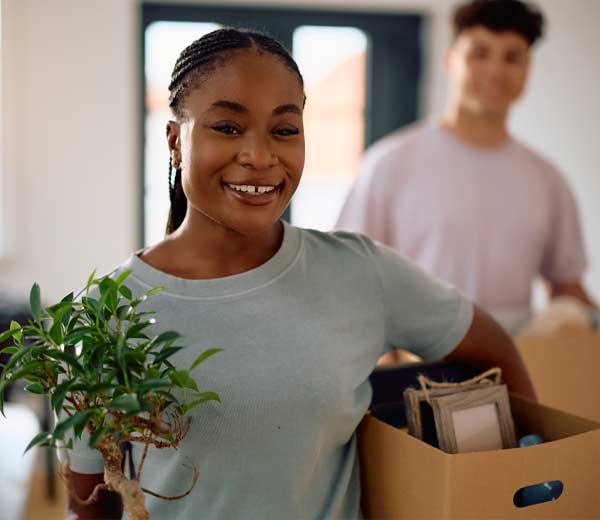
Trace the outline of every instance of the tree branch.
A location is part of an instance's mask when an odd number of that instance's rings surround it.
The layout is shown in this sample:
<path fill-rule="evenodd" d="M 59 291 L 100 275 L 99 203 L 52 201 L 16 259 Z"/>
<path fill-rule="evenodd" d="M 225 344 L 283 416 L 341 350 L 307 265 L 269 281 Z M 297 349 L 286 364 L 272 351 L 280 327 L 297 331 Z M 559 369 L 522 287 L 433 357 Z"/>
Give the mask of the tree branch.
<path fill-rule="evenodd" d="M 184 465 L 184 467 L 187 467 L 193 470 L 194 474 L 192 483 L 189 489 L 184 493 L 180 495 L 176 496 L 167 496 L 161 495 L 145 488 L 141 488 L 143 492 L 160 499 L 167 500 L 177 500 L 185 497 L 190 494 L 197 482 L 199 477 L 199 474 L 196 468 Z"/>

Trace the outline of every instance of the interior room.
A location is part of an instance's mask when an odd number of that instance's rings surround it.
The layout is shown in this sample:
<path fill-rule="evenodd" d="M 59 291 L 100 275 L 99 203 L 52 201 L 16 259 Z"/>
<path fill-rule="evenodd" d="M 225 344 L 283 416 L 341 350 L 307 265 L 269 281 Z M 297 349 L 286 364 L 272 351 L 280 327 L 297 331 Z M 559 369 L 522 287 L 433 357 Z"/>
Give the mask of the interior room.
<path fill-rule="evenodd" d="M 302 73 L 306 104 L 303 108 L 306 156 L 301 183 L 283 214 L 286 225 L 326 232 L 344 228 L 337 221 L 364 170 L 363 153 L 386 136 L 422 124 L 437 124 L 449 110 L 448 49 L 458 41 L 450 22 L 461 0 L 152 0 L 0 0 L 0 336 L 14 321 L 24 325 L 32 318 L 32 286 L 39 283 L 42 307 L 83 289 L 92 271 L 103 277 L 132 255 L 163 241 L 171 204 L 169 164 L 177 171 L 167 137 L 166 125 L 172 118 L 171 73 L 181 51 L 193 41 L 223 27 L 256 29 L 271 34 L 287 48 Z M 600 158 L 599 47 L 600 2 L 596 0 L 536 0 L 545 20 L 542 38 L 529 48 L 527 84 L 506 119 L 506 135 L 552 164 L 570 190 L 586 263 L 576 281 L 586 298 L 569 291 L 552 307 L 554 291 L 540 273 L 526 288 L 532 345 L 518 342 L 541 403 L 598 422 L 594 408 L 600 391 L 588 366 L 598 366 L 600 316 L 595 303 L 600 301 L 600 242 L 594 230 L 600 223 Z M 5 417 L 0 417 L 0 517 L 6 520 L 64 519 L 68 497 L 54 449 L 36 447 L 22 455 L 32 438 L 56 426 L 55 405 L 45 396 L 23 390 L 28 381 L 17 378 L 5 392 Z M 521 264 L 510 244 L 486 252 L 508 275 Z M 411 214 L 409 228 L 427 227 L 433 199 L 425 197 Z M 518 228 L 509 217 L 511 199 L 524 199 L 518 187 L 506 198 L 507 214 L 494 218 L 499 228 Z M 397 367 L 422 361 L 407 353 L 388 362 Z M 383 373 L 373 384 L 376 392 L 393 386 Z M 222 352 L 197 370 L 210 371 Z M 563 226 L 560 221 L 545 222 L 550 232 Z M 531 199 L 531 219 L 539 213 L 536 199 Z M 575 355 L 563 351 L 566 345 L 582 351 Z M 0 358 L 5 365 L 17 349 Z M 366 227 L 346 230 L 369 234 Z M 335 302 L 343 293 L 322 298 Z M 360 364 L 365 381 L 371 372 Z M 503 326 L 502 315 L 489 311 Z M 571 340 L 556 340 L 567 331 Z M 398 169 L 406 159 L 398 155 Z"/>

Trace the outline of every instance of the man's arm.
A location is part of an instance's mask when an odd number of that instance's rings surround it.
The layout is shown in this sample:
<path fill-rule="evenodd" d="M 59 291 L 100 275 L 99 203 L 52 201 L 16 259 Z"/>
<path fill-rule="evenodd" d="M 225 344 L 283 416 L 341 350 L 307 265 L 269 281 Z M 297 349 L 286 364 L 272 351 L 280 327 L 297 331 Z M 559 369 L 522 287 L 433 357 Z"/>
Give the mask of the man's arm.
<path fill-rule="evenodd" d="M 472 366 L 482 372 L 492 367 L 500 367 L 502 371 L 502 378 L 509 390 L 533 400 L 536 400 L 534 388 L 524 364 L 516 347 L 509 335 L 483 310 L 475 305 L 473 320 L 467 334 L 461 342 L 445 359 L 460 362 Z"/>
<path fill-rule="evenodd" d="M 555 298 L 561 296 L 568 296 L 576 299 L 588 306 L 595 309 L 598 309 L 598 305 L 589 296 L 581 281 L 574 281 L 570 282 L 562 282 L 558 283 L 554 282 L 549 282 L 550 298 Z"/>

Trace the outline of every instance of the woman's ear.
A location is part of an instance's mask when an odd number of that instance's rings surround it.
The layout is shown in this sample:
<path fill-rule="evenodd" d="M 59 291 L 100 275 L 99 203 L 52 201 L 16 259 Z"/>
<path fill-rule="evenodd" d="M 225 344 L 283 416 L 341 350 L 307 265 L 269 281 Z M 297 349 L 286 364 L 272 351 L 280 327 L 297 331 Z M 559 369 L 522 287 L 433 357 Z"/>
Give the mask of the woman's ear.
<path fill-rule="evenodd" d="M 169 148 L 170 156 L 176 155 L 179 160 L 181 160 L 181 148 L 180 129 L 180 125 L 178 122 L 172 120 L 167 123 L 166 130 L 166 134 Z"/>

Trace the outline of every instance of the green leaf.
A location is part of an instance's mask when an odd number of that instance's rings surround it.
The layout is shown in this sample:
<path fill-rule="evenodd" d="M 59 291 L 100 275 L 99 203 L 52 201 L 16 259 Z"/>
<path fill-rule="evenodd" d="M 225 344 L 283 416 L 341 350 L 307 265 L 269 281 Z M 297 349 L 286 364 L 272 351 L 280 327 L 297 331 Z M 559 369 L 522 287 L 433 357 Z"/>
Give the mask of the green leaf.
<path fill-rule="evenodd" d="M 112 383 L 108 382 L 104 382 L 90 387 L 88 390 L 88 394 L 92 395 L 96 395 L 104 393 L 108 393 L 108 391 L 112 390 L 116 385 Z"/>
<path fill-rule="evenodd" d="M 72 330 L 64 339 L 64 344 L 75 345 L 83 338 L 93 334 L 96 332 L 96 328 L 89 326 L 83 326 Z"/>
<path fill-rule="evenodd" d="M 41 361 L 31 361 L 17 370 L 15 370 L 7 381 L 7 384 L 10 384 L 15 381 L 19 379 L 23 379 L 27 375 L 28 375 L 34 372 L 45 363 Z"/>
<path fill-rule="evenodd" d="M 50 314 L 54 316 L 58 313 L 61 313 L 73 307 L 74 303 L 71 301 L 64 301 L 64 300 L 60 302 L 47 308 L 47 310 Z M 65 298 L 67 298 L 68 294 Z"/>
<path fill-rule="evenodd" d="M 87 307 L 90 307 L 93 311 L 94 315 L 98 315 L 99 313 L 99 303 L 97 299 L 90 297 L 86 297 L 82 298 L 82 304 Z"/>
<path fill-rule="evenodd" d="M 168 376 L 173 382 L 175 384 L 180 387 L 192 389 L 198 391 L 197 383 L 190 375 L 188 371 L 184 370 L 181 370 L 169 373 Z"/>
<path fill-rule="evenodd" d="M 9 346 L 4 348 L 0 350 L 0 354 L 1 353 L 13 354 L 19 351 L 18 347 L 13 346 Z"/>
<path fill-rule="evenodd" d="M 41 295 L 40 286 L 35 282 L 30 292 L 30 305 L 33 317 L 38 323 L 42 320 L 43 310 L 41 304 Z"/>
<path fill-rule="evenodd" d="M 126 366 L 124 354 L 125 344 L 125 340 L 121 335 L 117 340 L 115 351 L 117 360 L 117 362 L 123 373 L 125 375 L 127 369 Z"/>
<path fill-rule="evenodd" d="M 55 322 L 49 331 L 49 335 L 53 342 L 57 345 L 61 345 L 63 341 L 62 321 L 59 320 L 63 319 L 61 315 Z"/>
<path fill-rule="evenodd" d="M 83 368 L 79 363 L 76 358 L 66 353 L 59 350 L 54 350 L 52 351 L 48 351 L 47 354 L 50 357 L 63 361 L 69 365 L 74 370 L 80 374 L 85 376 L 85 372 Z"/>
<path fill-rule="evenodd" d="M 129 277 L 132 272 L 132 270 L 128 269 L 126 270 L 125 270 L 115 279 L 115 283 L 119 286 Z"/>
<path fill-rule="evenodd" d="M 203 403 L 210 401 L 214 401 L 221 402 L 219 395 L 213 392 L 203 392 L 195 394 L 196 399 L 187 405 L 184 406 L 186 413 L 190 410 L 194 408 Z"/>
<path fill-rule="evenodd" d="M 145 339 L 149 338 L 146 335 L 141 333 L 141 331 L 151 325 L 151 322 L 143 322 L 135 324 L 129 327 L 126 333 L 126 338 L 140 338 Z"/>
<path fill-rule="evenodd" d="M 147 370 L 147 374 L 150 379 L 159 379 L 159 372 L 160 372 L 158 368 L 153 366 L 149 366 Z"/>
<path fill-rule="evenodd" d="M 51 405 L 53 409 L 57 415 L 60 413 L 66 394 L 70 391 L 71 387 L 76 384 L 76 380 L 66 380 L 58 385 L 54 391 L 51 396 Z"/>
<path fill-rule="evenodd" d="M 30 441 L 24 452 L 24 454 L 28 452 L 29 450 L 35 446 L 49 441 L 52 440 L 52 435 L 48 432 L 42 432 L 38 434 Z"/>
<path fill-rule="evenodd" d="M 116 310 L 117 295 L 118 287 L 114 280 L 106 276 L 102 281 L 99 286 L 101 296 L 98 305 L 99 310 L 102 310 L 105 305 L 112 311 Z"/>
<path fill-rule="evenodd" d="M 142 296 L 148 297 L 158 293 L 165 290 L 167 288 L 163 287 L 158 287 L 150 290 L 143 294 L 145 295 Z"/>
<path fill-rule="evenodd" d="M 181 334 L 178 333 L 174 331 L 166 331 L 162 333 L 156 338 L 155 344 L 156 343 L 165 343 L 163 342 L 173 341 L 182 337 Z"/>
<path fill-rule="evenodd" d="M 158 395 L 168 402 L 177 403 L 177 405 L 180 401 L 176 396 L 169 392 L 161 390 L 159 390 L 155 393 Z"/>
<path fill-rule="evenodd" d="M 92 273 L 90 275 L 87 281 L 85 288 L 85 294 L 87 295 L 91 286 L 93 284 L 96 272 L 96 269 L 94 269 Z"/>
<path fill-rule="evenodd" d="M 116 313 L 118 318 L 121 320 L 123 320 L 127 319 L 130 314 L 133 310 L 133 308 L 131 305 L 127 304 L 119 307 L 118 308 Z"/>
<path fill-rule="evenodd" d="M 151 390 L 155 390 L 161 388 L 167 388 L 172 385 L 171 381 L 167 379 L 150 379 L 143 382 L 138 388 L 138 393 L 141 397 Z"/>
<path fill-rule="evenodd" d="M 129 300 L 133 299 L 133 295 L 130 289 L 126 286 L 120 286 L 119 288 L 119 292 L 126 298 Z"/>
<path fill-rule="evenodd" d="M 0 381 L 2 381 L 11 369 L 19 363 L 24 356 L 31 352 L 34 347 L 33 345 L 28 345 L 28 346 L 20 348 L 18 352 L 13 355 L 9 360 L 5 366 L 0 376 Z"/>
<path fill-rule="evenodd" d="M 96 348 L 91 356 L 89 363 L 89 367 L 90 371 L 94 374 L 98 374 L 101 370 L 107 350 L 107 346 L 103 344 Z"/>
<path fill-rule="evenodd" d="M 210 357 L 217 353 L 222 351 L 224 349 L 218 348 L 213 348 L 207 350 L 198 356 L 191 366 L 189 370 L 190 372 L 200 364 Z"/>
<path fill-rule="evenodd" d="M 30 393 L 41 394 L 45 394 L 46 392 L 45 388 L 40 384 L 38 383 L 34 383 L 27 385 L 24 389 Z"/>
<path fill-rule="evenodd" d="M 158 364 L 162 362 L 164 360 L 168 358 L 184 348 L 185 347 L 168 347 L 164 349 L 157 353 L 153 353 L 155 356 L 155 360 L 154 358 L 153 364 Z"/>
<path fill-rule="evenodd" d="M 122 394 L 107 404 L 107 408 L 115 410 L 123 411 L 127 413 L 131 413 L 139 411 L 141 406 L 135 394 Z"/>
<path fill-rule="evenodd" d="M 73 428 L 73 429 L 81 425 L 85 426 L 89 420 L 91 416 L 95 413 L 95 410 L 88 410 L 90 409 L 78 412 L 63 421 L 58 423 L 55 428 L 53 433 L 53 437 L 61 440 L 66 432 Z"/>
<path fill-rule="evenodd" d="M 84 420 L 77 422 L 77 424 L 73 425 L 73 428 L 75 436 L 79 439 L 81 439 L 82 434 L 86 425 L 88 421 L 82 421 Z M 94 409 L 86 410 L 92 412 L 92 415 L 90 415 L 90 417 L 96 413 L 97 409 L 98 408 Z"/>
<path fill-rule="evenodd" d="M 14 337 L 17 333 L 17 332 L 18 331 L 9 329 L 0 334 L 0 344 Z"/>
<path fill-rule="evenodd" d="M 23 333 L 21 325 L 17 322 L 11 319 L 10 328 L 11 331 L 15 331 L 14 338 L 17 343 L 21 342 L 22 338 L 22 333 Z"/>

